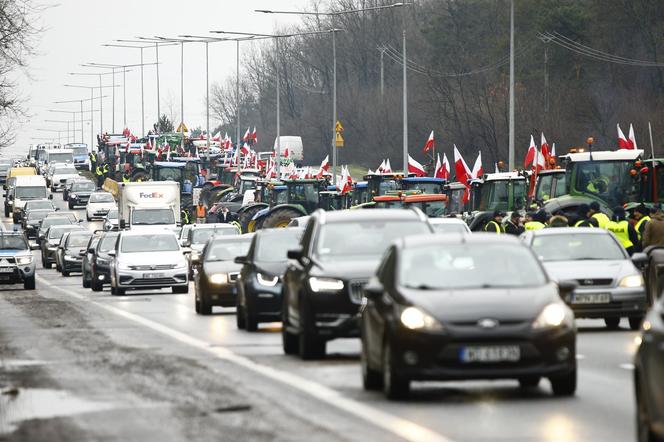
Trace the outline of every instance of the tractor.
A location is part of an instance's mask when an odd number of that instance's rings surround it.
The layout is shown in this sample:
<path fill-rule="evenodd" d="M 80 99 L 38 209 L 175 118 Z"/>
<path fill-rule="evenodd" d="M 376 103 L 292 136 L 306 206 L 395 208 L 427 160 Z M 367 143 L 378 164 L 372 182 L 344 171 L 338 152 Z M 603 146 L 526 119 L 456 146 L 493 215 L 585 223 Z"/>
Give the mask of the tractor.
<path fill-rule="evenodd" d="M 291 219 L 308 215 L 320 207 L 320 192 L 327 190 L 327 180 L 322 180 L 308 179 L 306 180 L 285 180 L 287 199 L 287 203 L 278 205 L 270 209 L 266 215 L 262 225 L 263 228 L 286 227 Z"/>
<path fill-rule="evenodd" d="M 472 183 L 473 187 L 480 187 L 480 197 L 478 211 L 473 213 L 468 222 L 471 231 L 481 231 L 488 222 L 492 219 L 494 211 L 498 210 L 504 212 L 508 212 L 525 209 L 527 202 L 528 182 L 525 176 L 516 172 L 499 172 L 485 175 L 483 183 Z"/>
<path fill-rule="evenodd" d="M 533 202 L 540 206 L 549 200 L 567 194 L 566 183 L 566 173 L 564 169 L 552 169 L 550 170 L 544 170 L 539 172 L 536 177 L 537 181 L 535 187 L 534 198 Z"/>
<path fill-rule="evenodd" d="M 257 189 L 256 198 L 253 202 L 241 207 L 236 213 L 243 233 L 251 232 L 255 231 L 255 222 L 254 217 L 258 212 L 275 205 L 283 203 L 285 201 L 276 202 L 275 197 L 281 191 L 287 189 L 281 182 L 275 181 L 267 181 L 259 180 L 257 183 Z"/>
<path fill-rule="evenodd" d="M 444 192 L 444 188 L 447 181 L 441 178 L 425 177 L 406 177 L 401 180 L 401 189 L 405 191 L 418 191 L 423 194 L 441 194 Z"/>
<path fill-rule="evenodd" d="M 370 202 L 371 198 L 367 181 L 362 181 L 354 184 L 351 193 L 351 198 L 350 205 L 351 207 L 359 205 L 365 203 Z"/>
<path fill-rule="evenodd" d="M 404 208 L 416 207 L 418 208 L 429 217 L 441 217 L 447 215 L 447 202 L 448 200 L 447 195 L 441 194 L 415 194 L 413 195 L 403 195 L 402 198 Z"/>

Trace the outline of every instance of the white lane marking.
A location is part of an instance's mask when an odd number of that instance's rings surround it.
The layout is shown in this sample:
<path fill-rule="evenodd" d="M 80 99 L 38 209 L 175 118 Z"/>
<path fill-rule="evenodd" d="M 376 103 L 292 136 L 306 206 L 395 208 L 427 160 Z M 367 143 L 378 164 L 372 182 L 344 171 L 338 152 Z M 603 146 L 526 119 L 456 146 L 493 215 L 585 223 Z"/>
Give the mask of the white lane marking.
<path fill-rule="evenodd" d="M 107 304 L 101 304 L 77 293 L 68 291 L 54 285 L 38 275 L 40 282 L 62 293 L 84 301 L 93 303 L 99 307 L 170 337 L 180 342 L 210 353 L 218 358 L 231 362 L 300 391 L 325 403 L 357 417 L 409 441 L 420 442 L 452 442 L 452 440 L 427 428 L 413 422 L 376 409 L 351 399 L 344 397 L 338 392 L 321 384 L 269 366 L 259 364 L 224 347 L 211 347 L 209 343 L 168 327 L 164 325 Z"/>
<path fill-rule="evenodd" d="M 619 365 L 620 368 L 625 370 L 629 370 L 630 371 L 635 369 L 634 364 L 628 363 L 624 363 Z"/>

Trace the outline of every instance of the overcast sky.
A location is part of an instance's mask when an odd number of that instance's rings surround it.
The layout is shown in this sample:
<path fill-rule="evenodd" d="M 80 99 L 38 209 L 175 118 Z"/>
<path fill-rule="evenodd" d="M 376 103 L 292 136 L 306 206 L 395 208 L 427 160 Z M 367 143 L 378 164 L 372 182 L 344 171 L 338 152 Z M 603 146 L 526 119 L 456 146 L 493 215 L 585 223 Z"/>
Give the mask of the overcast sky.
<path fill-rule="evenodd" d="M 27 75 L 20 77 L 19 83 L 22 95 L 27 99 L 26 108 L 30 115 L 29 120 L 20 123 L 16 147 L 10 150 L 23 154 L 29 145 L 37 142 L 33 137 L 58 137 L 57 133 L 40 131 L 36 129 L 56 129 L 66 131 L 60 134 L 65 143 L 67 123 L 47 123 L 43 120 L 71 120 L 72 114 L 48 112 L 48 109 L 80 111 L 80 103 L 54 104 L 55 101 L 86 99 L 90 97 L 90 90 L 64 87 L 64 84 L 99 86 L 98 76 L 71 76 L 70 72 L 101 72 L 97 69 L 80 67 L 82 63 L 132 64 L 140 62 L 140 50 L 102 47 L 116 39 L 129 39 L 139 36 L 174 36 L 186 34 L 206 35 L 209 30 L 220 29 L 270 33 L 279 26 L 297 21 L 297 16 L 278 16 L 254 13 L 254 9 L 272 9 L 301 10 L 309 6 L 312 0 L 190 0 L 185 2 L 172 0 L 64 0 L 45 11 L 41 19 L 45 29 L 38 46 L 38 55 L 31 60 Z M 205 71 L 204 44 L 185 44 L 184 103 L 185 123 L 191 128 L 199 126 L 205 127 Z M 160 80 L 161 112 L 166 114 L 172 106 L 178 121 L 180 110 L 180 47 L 174 46 L 160 48 Z M 235 74 L 235 43 L 221 43 L 210 44 L 210 83 L 222 81 Z M 132 72 L 126 74 L 127 114 L 127 126 L 136 133 L 141 131 L 140 68 L 131 68 Z M 146 66 L 144 70 L 145 100 L 145 127 L 146 132 L 157 119 L 156 74 L 155 66 Z M 112 109 L 111 88 L 105 88 L 103 107 L 104 131 L 112 132 Z M 122 87 L 115 89 L 115 132 L 121 132 L 123 124 Z M 155 49 L 144 49 L 144 63 L 155 62 Z M 90 122 L 84 122 L 84 142 L 90 143 Z M 76 142 L 80 141 L 80 116 L 76 114 Z M 94 133 L 99 133 L 99 113 L 94 113 Z M 111 75 L 105 75 L 103 80 L 105 85 L 111 85 Z M 122 86 L 122 76 L 118 73 L 114 84 Z M 90 113 L 86 112 L 83 120 L 90 120 Z M 85 102 L 83 110 L 89 110 L 89 102 Z M 95 109 L 99 109 L 99 100 L 95 100 Z M 249 45 L 259 43 L 243 43 L 246 50 Z M 219 123 L 211 120 L 211 128 Z"/>

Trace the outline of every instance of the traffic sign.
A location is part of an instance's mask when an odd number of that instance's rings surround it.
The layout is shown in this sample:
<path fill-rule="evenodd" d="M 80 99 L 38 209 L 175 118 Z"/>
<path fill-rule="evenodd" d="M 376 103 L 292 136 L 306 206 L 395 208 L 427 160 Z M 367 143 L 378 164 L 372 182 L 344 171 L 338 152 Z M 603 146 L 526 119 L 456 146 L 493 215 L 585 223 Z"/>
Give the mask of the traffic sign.
<path fill-rule="evenodd" d="M 340 121 L 337 121 L 335 126 L 335 130 L 337 134 L 341 133 L 345 130 L 344 129 Z"/>
<path fill-rule="evenodd" d="M 344 139 L 339 131 L 336 133 L 335 144 L 337 148 L 342 147 L 344 147 Z"/>
<path fill-rule="evenodd" d="M 187 127 L 184 123 L 181 123 L 176 130 L 176 132 L 180 133 L 184 133 L 189 132 L 189 131 Z"/>

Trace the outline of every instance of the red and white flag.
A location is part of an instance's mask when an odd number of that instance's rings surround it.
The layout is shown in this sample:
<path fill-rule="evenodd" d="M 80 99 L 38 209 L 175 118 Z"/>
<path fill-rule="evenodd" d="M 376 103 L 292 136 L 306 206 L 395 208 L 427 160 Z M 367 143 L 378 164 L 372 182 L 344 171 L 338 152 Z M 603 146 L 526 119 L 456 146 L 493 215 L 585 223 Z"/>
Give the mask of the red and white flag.
<path fill-rule="evenodd" d="M 472 178 L 476 179 L 481 178 L 484 174 L 484 168 L 483 170 L 481 155 L 481 151 L 480 151 L 476 159 L 471 175 L 472 173 Z"/>
<path fill-rule="evenodd" d="M 555 141 L 552 145 L 550 156 L 555 159 L 557 155 L 556 154 L 555 145 Z"/>
<path fill-rule="evenodd" d="M 347 166 L 342 166 L 341 171 L 342 174 L 340 179 L 338 182 L 337 186 L 341 192 L 341 193 L 345 193 L 349 192 L 352 188 L 352 178 L 350 174 Z"/>
<path fill-rule="evenodd" d="M 384 170 L 386 166 L 385 160 L 383 160 L 376 170 L 376 172 L 380 174 L 383 173 Z"/>
<path fill-rule="evenodd" d="M 440 155 L 438 153 L 437 160 L 434 175 L 435 178 L 439 178 L 449 180 L 450 172 L 450 168 L 448 160 L 445 153 L 444 155 L 442 164 L 440 159 Z"/>
<path fill-rule="evenodd" d="M 430 150 L 435 148 L 435 142 L 434 135 L 434 131 L 431 131 L 431 133 L 423 149 L 423 153 L 427 153 Z"/>
<path fill-rule="evenodd" d="M 246 143 L 243 143 L 241 150 L 241 154 L 246 155 L 248 155 L 251 151 L 251 149 L 249 145 L 245 142 Z"/>
<path fill-rule="evenodd" d="M 618 137 L 618 145 L 619 149 L 625 149 L 630 150 L 634 148 L 630 145 L 630 141 L 626 138 L 619 125 L 618 123 L 617 125 Z"/>
<path fill-rule="evenodd" d="M 551 155 L 550 150 L 550 148 L 544 135 L 542 131 L 541 136 L 541 144 L 540 151 L 543 157 L 544 161 L 544 168 L 547 169 L 549 168 Z"/>
<path fill-rule="evenodd" d="M 469 180 L 472 176 L 471 172 L 468 166 L 455 145 L 454 146 L 455 172 L 457 181 L 463 184 L 466 188 L 462 202 L 465 203 L 469 202 L 470 198 L 470 187 L 468 183 Z"/>
<path fill-rule="evenodd" d="M 409 173 L 413 173 L 418 177 L 426 176 L 426 172 L 422 164 L 417 161 L 414 159 L 409 155 L 408 156 L 408 171 Z"/>
<path fill-rule="evenodd" d="M 533 165 L 536 159 L 537 152 L 537 148 L 535 142 L 534 143 L 534 138 L 531 134 L 530 144 L 524 160 L 524 168 L 528 168 L 529 166 Z"/>
<path fill-rule="evenodd" d="M 323 160 L 315 177 L 319 179 L 323 177 L 324 173 L 328 171 L 330 166 L 329 163 L 329 155 L 327 155 Z"/>
<path fill-rule="evenodd" d="M 628 142 L 630 145 L 631 149 L 638 149 L 637 143 L 636 142 L 634 129 L 632 124 L 630 123 L 629 133 L 628 138 Z"/>
<path fill-rule="evenodd" d="M 251 140 L 253 144 L 257 144 L 258 139 L 257 136 L 257 130 L 255 126 L 251 135 Z"/>
<path fill-rule="evenodd" d="M 392 173 L 391 165 L 390 162 L 389 157 L 386 161 L 385 166 L 383 170 L 383 173 Z"/>
<path fill-rule="evenodd" d="M 246 142 L 250 140 L 251 136 L 250 127 L 248 127 L 247 130 L 244 135 L 242 139 L 242 141 Z"/>

